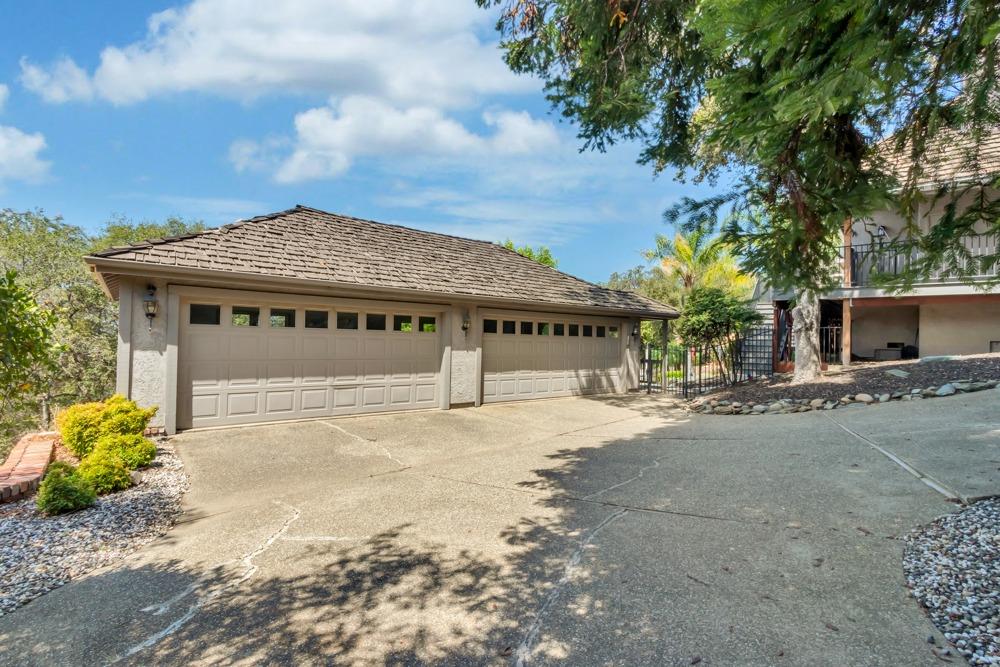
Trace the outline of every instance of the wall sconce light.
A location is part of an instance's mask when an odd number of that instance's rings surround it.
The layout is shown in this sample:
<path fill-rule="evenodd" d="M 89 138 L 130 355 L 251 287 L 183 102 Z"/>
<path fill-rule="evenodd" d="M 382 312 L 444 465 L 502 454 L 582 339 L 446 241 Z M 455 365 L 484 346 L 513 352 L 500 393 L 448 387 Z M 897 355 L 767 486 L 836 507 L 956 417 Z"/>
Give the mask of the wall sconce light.
<path fill-rule="evenodd" d="M 468 312 L 464 312 L 461 327 L 462 332 L 467 335 L 471 327 L 471 320 Z"/>
<path fill-rule="evenodd" d="M 640 324 L 636 321 L 633 326 L 632 332 L 632 336 L 637 338 L 640 334 Z"/>
<path fill-rule="evenodd" d="M 149 331 L 151 331 L 153 317 L 157 316 L 158 304 L 155 294 L 157 288 L 153 285 L 147 285 L 147 293 L 142 300 L 143 309 L 149 325 Z"/>

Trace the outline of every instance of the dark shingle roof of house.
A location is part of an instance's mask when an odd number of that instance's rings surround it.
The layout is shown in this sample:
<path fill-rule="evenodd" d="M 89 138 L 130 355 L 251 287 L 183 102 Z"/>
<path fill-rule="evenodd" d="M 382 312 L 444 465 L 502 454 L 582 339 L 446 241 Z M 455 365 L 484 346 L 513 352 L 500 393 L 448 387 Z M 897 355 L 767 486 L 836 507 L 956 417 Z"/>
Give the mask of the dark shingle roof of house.
<path fill-rule="evenodd" d="M 334 214 L 298 205 L 293 209 L 238 222 L 215 229 L 167 239 L 154 239 L 126 247 L 113 248 L 92 254 L 91 263 L 100 264 L 100 260 L 128 261 L 163 267 L 186 268 L 283 278 L 324 281 L 361 288 L 417 291 L 542 305 L 583 307 L 668 317 L 677 315 L 674 308 L 637 294 L 604 288 L 540 264 L 496 244 Z"/>
<path fill-rule="evenodd" d="M 927 186 L 966 182 L 996 175 L 1000 170 L 1000 127 L 983 136 L 982 142 L 977 148 L 968 136 L 956 130 L 944 131 L 929 142 L 921 163 L 922 172 L 917 180 L 918 185 Z M 901 182 L 907 179 L 911 163 L 908 144 L 898 150 L 888 139 L 883 145 L 885 168 Z"/>

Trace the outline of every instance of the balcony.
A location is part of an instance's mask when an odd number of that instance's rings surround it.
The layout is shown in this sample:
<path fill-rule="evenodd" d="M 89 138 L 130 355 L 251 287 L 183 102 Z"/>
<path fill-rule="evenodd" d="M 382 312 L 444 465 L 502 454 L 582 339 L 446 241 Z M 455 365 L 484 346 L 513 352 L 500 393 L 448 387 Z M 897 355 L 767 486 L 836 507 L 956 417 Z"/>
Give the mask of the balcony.
<path fill-rule="evenodd" d="M 920 251 L 906 248 L 901 244 L 889 241 L 855 245 L 843 248 L 843 253 L 850 256 L 850 281 L 845 280 L 845 287 L 877 287 L 873 278 L 878 275 L 887 276 L 899 276 L 921 259 Z M 917 280 L 917 284 L 962 284 L 997 278 L 1000 274 L 1000 262 L 995 261 L 989 266 L 983 266 L 979 258 L 986 256 L 995 256 L 998 251 L 996 236 L 988 235 L 972 235 L 964 238 L 963 243 L 968 255 L 955 258 L 956 265 L 971 270 L 965 275 L 960 277 L 959 272 L 950 267 L 937 270 Z"/>

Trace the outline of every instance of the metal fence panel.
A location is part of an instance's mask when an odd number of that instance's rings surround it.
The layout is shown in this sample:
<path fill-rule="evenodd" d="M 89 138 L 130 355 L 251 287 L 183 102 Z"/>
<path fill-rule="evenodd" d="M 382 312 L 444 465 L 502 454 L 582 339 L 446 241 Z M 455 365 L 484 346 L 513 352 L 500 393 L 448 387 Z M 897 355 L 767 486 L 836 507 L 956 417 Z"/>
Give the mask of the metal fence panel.
<path fill-rule="evenodd" d="M 754 327 L 741 335 L 728 340 L 689 346 L 671 344 L 666 351 L 650 347 L 644 349 L 643 362 L 640 366 L 640 387 L 648 392 L 659 391 L 687 398 L 695 396 L 751 379 L 768 376 L 773 373 L 773 326 L 766 324 Z"/>

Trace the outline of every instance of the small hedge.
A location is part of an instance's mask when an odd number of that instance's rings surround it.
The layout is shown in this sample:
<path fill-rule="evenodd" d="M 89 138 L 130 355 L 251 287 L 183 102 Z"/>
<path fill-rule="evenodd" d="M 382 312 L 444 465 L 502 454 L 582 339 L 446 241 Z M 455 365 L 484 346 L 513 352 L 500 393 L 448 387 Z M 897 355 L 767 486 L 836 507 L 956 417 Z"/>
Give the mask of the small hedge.
<path fill-rule="evenodd" d="M 119 457 L 127 469 L 132 470 L 149 465 L 154 459 L 156 455 L 156 446 L 154 442 L 140 435 L 132 434 L 128 435 L 110 434 L 101 437 L 96 443 L 89 457 L 107 454 L 115 455 Z"/>
<path fill-rule="evenodd" d="M 83 478 L 72 465 L 62 462 L 54 462 L 50 466 L 39 487 L 36 501 L 38 509 L 48 515 L 56 515 L 83 509 L 93 504 L 96 498 L 96 494 L 90 482 Z"/>
<path fill-rule="evenodd" d="M 100 430 L 104 407 L 103 403 L 94 402 L 74 405 L 57 414 L 56 421 L 64 445 L 79 458 L 85 457 L 101 434 Z"/>
<path fill-rule="evenodd" d="M 79 475 L 90 484 L 98 495 L 102 495 L 126 489 L 131 485 L 131 477 L 128 469 L 120 457 L 112 452 L 106 451 L 102 452 L 93 452 L 82 461 L 77 470 Z"/>
<path fill-rule="evenodd" d="M 156 412 L 156 408 L 142 409 L 134 402 L 119 395 L 115 395 L 103 402 L 77 404 L 66 409 L 57 416 L 56 421 L 64 445 L 80 459 L 84 459 L 92 450 L 101 437 L 109 435 L 141 435 Z"/>

